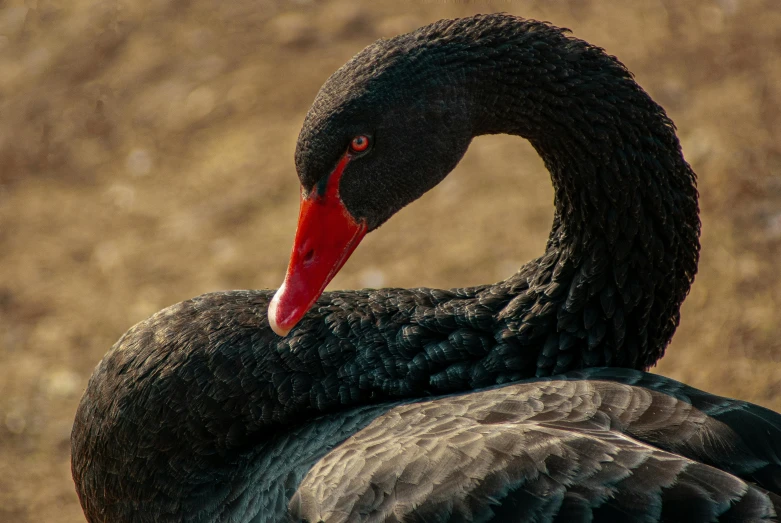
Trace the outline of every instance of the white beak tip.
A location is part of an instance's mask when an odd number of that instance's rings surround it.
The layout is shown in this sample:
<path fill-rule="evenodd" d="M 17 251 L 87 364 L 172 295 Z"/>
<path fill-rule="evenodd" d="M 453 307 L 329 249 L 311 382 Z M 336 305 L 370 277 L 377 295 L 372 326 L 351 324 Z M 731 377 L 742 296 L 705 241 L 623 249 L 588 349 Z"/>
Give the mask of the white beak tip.
<path fill-rule="evenodd" d="M 268 319 L 269 325 L 273 332 L 282 337 L 286 336 L 292 328 L 283 328 L 277 321 L 277 310 L 279 301 L 278 298 L 282 288 L 280 288 L 270 302 L 268 310 Z"/>

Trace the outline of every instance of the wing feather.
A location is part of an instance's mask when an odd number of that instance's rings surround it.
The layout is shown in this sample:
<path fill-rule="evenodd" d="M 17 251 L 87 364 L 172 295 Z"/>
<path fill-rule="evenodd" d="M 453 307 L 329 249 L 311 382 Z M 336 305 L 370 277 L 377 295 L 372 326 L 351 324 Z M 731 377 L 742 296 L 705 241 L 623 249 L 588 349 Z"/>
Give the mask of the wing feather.
<path fill-rule="evenodd" d="M 628 370 L 583 371 L 555 379 L 539 380 L 394 407 L 323 457 L 307 474 L 288 505 L 293 520 L 310 522 L 439 521 L 626 521 L 777 521 L 781 498 L 774 491 L 772 480 L 761 483 L 755 478 L 759 472 L 779 469 L 778 440 L 781 436 L 781 416 L 752 405 L 709 395 L 665 378 Z M 755 447 L 745 439 L 764 431 L 762 443 Z"/>

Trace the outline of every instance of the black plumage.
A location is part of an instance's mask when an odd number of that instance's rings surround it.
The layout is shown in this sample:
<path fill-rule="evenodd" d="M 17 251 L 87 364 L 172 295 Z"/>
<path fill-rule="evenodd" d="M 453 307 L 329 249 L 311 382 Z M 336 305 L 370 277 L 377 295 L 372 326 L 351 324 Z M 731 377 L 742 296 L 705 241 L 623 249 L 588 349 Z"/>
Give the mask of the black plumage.
<path fill-rule="evenodd" d="M 443 179 L 458 162 L 474 136 L 490 133 L 512 133 L 528 139 L 546 162 L 555 187 L 555 218 L 545 254 L 500 283 L 464 289 L 388 289 L 325 293 L 286 338 L 277 337 L 268 326 L 269 291 L 239 291 L 204 295 L 168 308 L 130 329 L 98 365 L 79 407 L 72 434 L 72 471 L 81 502 L 89 521 L 278 521 L 290 517 L 311 521 L 507 521 L 578 520 L 695 521 L 775 519 L 781 507 L 781 416 L 755 406 L 717 397 L 641 372 L 661 357 L 679 321 L 679 309 L 697 270 L 699 227 L 695 175 L 682 156 L 672 123 L 615 58 L 551 25 L 504 15 L 488 15 L 440 22 L 366 48 L 326 81 L 306 119 L 297 145 L 296 164 L 305 193 L 324 183 L 355 134 L 371 136 L 373 149 L 348 164 L 339 183 L 339 197 L 349 215 L 373 229 Z M 575 372 L 542 381 L 517 381 Z M 603 366 L 627 368 L 580 370 Z"/>

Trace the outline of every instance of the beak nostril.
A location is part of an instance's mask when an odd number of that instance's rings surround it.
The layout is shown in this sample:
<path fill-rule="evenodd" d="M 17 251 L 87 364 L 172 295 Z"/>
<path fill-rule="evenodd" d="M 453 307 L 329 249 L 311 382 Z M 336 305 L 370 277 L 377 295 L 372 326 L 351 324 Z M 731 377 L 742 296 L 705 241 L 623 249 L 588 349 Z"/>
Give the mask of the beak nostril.
<path fill-rule="evenodd" d="M 313 261 L 314 255 L 314 249 L 309 249 L 305 254 L 303 258 L 303 263 L 307 265 L 308 265 Z"/>

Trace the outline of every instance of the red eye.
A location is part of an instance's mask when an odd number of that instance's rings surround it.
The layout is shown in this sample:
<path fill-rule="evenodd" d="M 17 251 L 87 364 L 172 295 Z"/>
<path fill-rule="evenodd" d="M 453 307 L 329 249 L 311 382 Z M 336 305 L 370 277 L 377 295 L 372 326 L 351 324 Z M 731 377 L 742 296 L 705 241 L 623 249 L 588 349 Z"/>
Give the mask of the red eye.
<path fill-rule="evenodd" d="M 369 147 L 370 143 L 369 137 L 365 135 L 361 135 L 354 137 L 350 144 L 350 150 L 353 152 L 358 153 L 366 151 Z"/>

